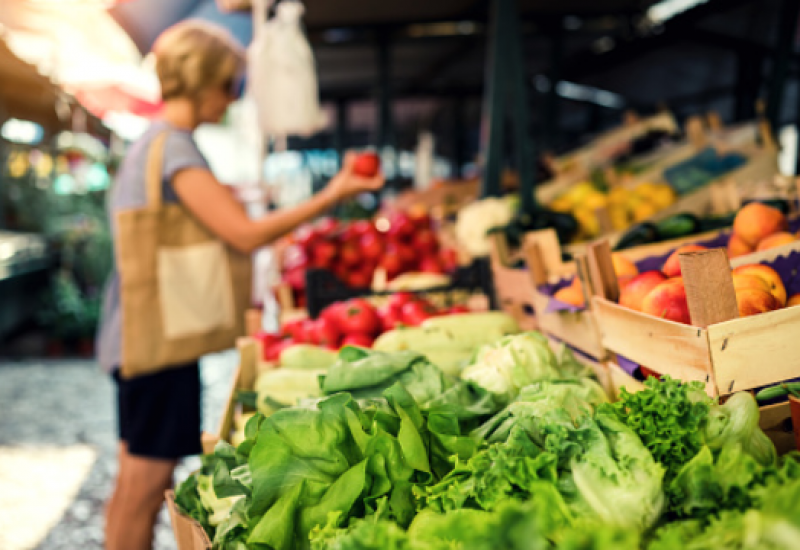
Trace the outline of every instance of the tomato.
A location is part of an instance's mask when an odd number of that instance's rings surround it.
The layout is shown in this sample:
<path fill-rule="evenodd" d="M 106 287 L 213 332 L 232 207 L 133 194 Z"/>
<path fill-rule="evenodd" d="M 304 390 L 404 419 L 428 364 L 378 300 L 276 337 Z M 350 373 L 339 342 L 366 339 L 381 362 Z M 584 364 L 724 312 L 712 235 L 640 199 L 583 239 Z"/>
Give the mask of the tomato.
<path fill-rule="evenodd" d="M 437 311 L 430 303 L 419 300 L 409 302 L 402 306 L 401 312 L 402 318 L 404 323 L 410 326 L 418 326 L 427 319 L 435 316 L 439 313 Z"/>
<path fill-rule="evenodd" d="M 270 346 L 282 340 L 283 336 L 280 334 L 270 333 L 263 331 L 259 331 L 253 335 L 253 338 L 259 342 L 263 350 L 265 350 Z"/>
<path fill-rule="evenodd" d="M 370 178 L 374 177 L 378 174 L 380 167 L 380 158 L 375 152 L 361 152 L 355 159 L 353 166 L 353 173 L 361 177 Z"/>
<path fill-rule="evenodd" d="M 468 313 L 471 311 L 467 306 L 461 305 L 454 305 L 449 308 L 448 307 L 447 313 L 451 314 Z"/>
<path fill-rule="evenodd" d="M 399 308 L 394 308 L 389 303 L 377 309 L 377 313 L 381 323 L 381 332 L 386 332 L 391 330 L 402 324 L 402 320 Z"/>
<path fill-rule="evenodd" d="M 360 237 L 367 234 L 378 234 L 377 230 L 372 222 L 367 220 L 358 220 L 351 225 L 353 234 Z"/>
<path fill-rule="evenodd" d="M 401 241 L 410 239 L 416 231 L 416 228 L 414 224 L 406 214 L 402 213 L 397 213 L 392 216 L 390 220 L 390 226 L 388 232 L 389 236 Z"/>
<path fill-rule="evenodd" d="M 339 320 L 338 325 L 341 331 L 346 334 L 356 333 L 371 334 L 377 333 L 380 327 L 380 321 L 374 307 L 364 299 L 357 298 L 347 302 L 339 311 Z"/>
<path fill-rule="evenodd" d="M 458 261 L 458 255 L 457 250 L 450 248 L 440 250 L 440 256 L 441 262 L 443 266 L 446 271 L 451 272 L 457 269 L 459 264 Z"/>
<path fill-rule="evenodd" d="M 349 273 L 346 280 L 348 285 L 353 288 L 371 288 L 372 278 L 371 274 L 365 271 L 361 270 L 356 270 Z"/>
<path fill-rule="evenodd" d="M 278 361 L 283 350 L 295 344 L 295 342 L 291 339 L 285 339 L 274 343 L 264 349 L 263 358 L 265 361 L 276 362 Z"/>
<path fill-rule="evenodd" d="M 296 319 L 291 321 L 286 322 L 282 327 L 281 332 L 282 336 L 290 338 L 299 341 L 303 334 L 303 327 L 304 319 Z"/>
<path fill-rule="evenodd" d="M 325 217 L 317 223 L 315 228 L 318 233 L 325 236 L 331 236 L 339 227 L 339 221 L 332 217 Z"/>
<path fill-rule="evenodd" d="M 379 266 L 386 271 L 388 279 L 393 279 L 403 271 L 403 265 L 399 257 L 395 254 L 391 254 L 387 253 L 380 261 Z"/>
<path fill-rule="evenodd" d="M 353 266 L 359 264 L 362 259 L 361 253 L 356 245 L 346 241 L 339 249 L 339 259 L 344 265 Z"/>
<path fill-rule="evenodd" d="M 323 240 L 318 242 L 313 246 L 312 257 L 313 265 L 320 267 L 328 267 L 331 265 L 337 254 L 337 247 L 335 243 L 330 240 Z"/>
<path fill-rule="evenodd" d="M 423 229 L 416 232 L 413 237 L 413 246 L 418 252 L 427 253 L 435 253 L 438 248 L 438 240 L 435 233 L 429 229 Z"/>
<path fill-rule="evenodd" d="M 370 335 L 362 333 L 351 333 L 346 336 L 342 342 L 342 346 L 350 345 L 369 348 L 373 345 L 374 339 Z"/>
<path fill-rule="evenodd" d="M 415 301 L 419 301 L 419 297 L 415 294 L 411 292 L 398 292 L 391 295 L 388 300 L 387 305 L 391 308 L 399 312 L 405 304 L 411 302 Z"/>
<path fill-rule="evenodd" d="M 322 309 L 320 313 L 320 318 L 323 318 L 332 323 L 335 324 L 337 323 L 340 315 L 339 310 L 343 305 L 343 302 L 336 302 Z"/>
<path fill-rule="evenodd" d="M 284 280 L 293 290 L 298 291 L 305 289 L 306 285 L 305 272 L 305 268 L 297 266 L 286 271 L 283 275 Z"/>
<path fill-rule="evenodd" d="M 412 208 L 406 213 L 411 222 L 419 229 L 430 228 L 431 226 L 431 219 L 427 212 L 423 209 L 416 209 Z"/>
<path fill-rule="evenodd" d="M 292 245 L 287 247 L 283 255 L 283 269 L 288 270 L 296 268 L 305 268 L 308 263 L 308 256 L 303 248 L 298 245 Z"/>
<path fill-rule="evenodd" d="M 327 347 L 336 347 L 338 344 L 341 336 L 335 323 L 323 317 L 318 318 L 313 324 L 309 330 L 311 334 L 313 343 Z"/>
<path fill-rule="evenodd" d="M 420 261 L 419 265 L 419 269 L 421 272 L 434 273 L 444 273 L 444 269 L 440 262 L 436 256 L 424 256 Z"/>
<path fill-rule="evenodd" d="M 380 235 L 377 233 L 368 232 L 360 237 L 359 242 L 360 251 L 363 256 L 370 259 L 379 260 L 384 252 L 384 242 Z"/>

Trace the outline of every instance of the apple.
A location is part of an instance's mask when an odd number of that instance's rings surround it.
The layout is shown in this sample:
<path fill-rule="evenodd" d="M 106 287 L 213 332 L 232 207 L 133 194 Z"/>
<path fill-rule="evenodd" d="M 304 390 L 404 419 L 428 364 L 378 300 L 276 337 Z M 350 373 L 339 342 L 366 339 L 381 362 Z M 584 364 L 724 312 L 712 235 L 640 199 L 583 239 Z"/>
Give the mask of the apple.
<path fill-rule="evenodd" d="M 741 208 L 734 219 L 733 230 L 742 240 L 752 247 L 756 247 L 760 241 L 772 234 L 786 230 L 788 226 L 786 218 L 781 211 L 758 202 L 753 202 Z"/>
<path fill-rule="evenodd" d="M 752 264 L 739 267 L 733 270 L 733 274 L 745 274 L 757 276 L 765 281 L 769 287 L 771 293 L 778 301 L 782 308 L 786 303 L 787 297 L 787 292 L 779 274 L 772 268 L 763 264 Z"/>
<path fill-rule="evenodd" d="M 657 317 L 684 324 L 691 324 L 691 319 L 689 311 L 683 279 L 679 276 L 665 281 L 656 286 L 647 294 L 642 303 L 642 312 Z"/>
<path fill-rule="evenodd" d="M 361 177 L 370 178 L 374 177 L 378 174 L 380 167 L 380 157 L 374 152 L 362 152 L 357 155 L 353 164 L 353 173 Z"/>
<path fill-rule="evenodd" d="M 643 302 L 646 296 L 658 285 L 667 280 L 667 278 L 661 271 L 653 270 L 644 272 L 634 277 L 626 284 L 621 289 L 619 304 L 637 311 L 642 311 Z"/>
<path fill-rule="evenodd" d="M 700 245 L 690 244 L 679 247 L 671 254 L 662 267 L 662 271 L 668 278 L 681 277 L 681 270 L 679 258 L 680 254 L 691 252 L 707 250 L 707 247 Z"/>

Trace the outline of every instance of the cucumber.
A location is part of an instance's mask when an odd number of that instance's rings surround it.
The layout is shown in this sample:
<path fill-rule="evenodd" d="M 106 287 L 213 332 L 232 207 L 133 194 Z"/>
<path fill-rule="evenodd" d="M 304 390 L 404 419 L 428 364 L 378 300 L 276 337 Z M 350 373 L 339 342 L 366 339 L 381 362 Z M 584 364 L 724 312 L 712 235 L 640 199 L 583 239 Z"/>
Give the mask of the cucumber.
<path fill-rule="evenodd" d="M 800 398 L 800 382 L 792 382 L 790 383 L 784 383 L 762 389 L 756 395 L 756 400 L 763 402 L 786 396 L 790 394 L 796 397 Z"/>
<path fill-rule="evenodd" d="M 337 359 L 337 353 L 333 351 L 324 349 L 313 345 L 305 344 L 295 344 L 284 349 L 281 353 L 279 359 L 279 363 L 282 368 L 295 370 L 310 369 L 315 370 L 322 369 L 326 369 L 335 363 Z"/>
<path fill-rule="evenodd" d="M 637 246 L 658 242 L 659 238 L 657 227 L 653 223 L 645 222 L 636 225 L 624 233 L 614 248 L 615 251 L 623 250 Z"/>
<path fill-rule="evenodd" d="M 700 223 L 697 217 L 688 213 L 680 213 L 656 223 L 656 229 L 659 239 L 663 241 L 676 239 L 688 236 L 696 233 Z"/>

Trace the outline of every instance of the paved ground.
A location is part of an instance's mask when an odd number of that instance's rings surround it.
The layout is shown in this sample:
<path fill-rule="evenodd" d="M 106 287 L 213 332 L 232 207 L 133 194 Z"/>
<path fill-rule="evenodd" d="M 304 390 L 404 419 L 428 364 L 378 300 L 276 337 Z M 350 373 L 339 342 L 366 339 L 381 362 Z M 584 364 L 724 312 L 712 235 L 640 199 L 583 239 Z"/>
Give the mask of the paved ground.
<path fill-rule="evenodd" d="M 0 550 L 99 550 L 103 548 L 103 511 L 116 471 L 115 453 L 116 431 L 112 382 L 92 361 L 26 361 L 0 362 L 0 511 Z M 204 387 L 204 422 L 207 428 L 215 429 L 227 395 L 237 359 L 236 353 L 232 351 L 204 359 L 201 364 Z M 164 550 L 176 548 L 165 509 L 157 530 L 155 549 Z M 200 465 L 197 458 L 185 461 L 176 476 L 179 482 Z"/>

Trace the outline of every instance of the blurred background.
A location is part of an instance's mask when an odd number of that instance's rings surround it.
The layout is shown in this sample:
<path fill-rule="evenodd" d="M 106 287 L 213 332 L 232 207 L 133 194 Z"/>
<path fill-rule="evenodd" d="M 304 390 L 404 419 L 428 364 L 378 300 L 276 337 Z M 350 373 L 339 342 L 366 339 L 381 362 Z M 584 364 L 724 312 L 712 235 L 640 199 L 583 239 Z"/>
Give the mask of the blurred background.
<path fill-rule="evenodd" d="M 495 164 L 506 187 L 520 186 L 519 173 L 531 173 L 533 185 L 559 176 L 553 161 L 611 129 L 659 113 L 670 112 L 682 137 L 689 118 L 702 116 L 711 130 L 761 119 L 778 146 L 780 172 L 798 174 L 800 97 L 800 3 L 795 0 L 519 0 L 508 2 L 510 16 L 499 24 L 492 11 L 506 0 L 303 0 L 302 29 L 313 52 L 320 106 L 327 124 L 306 136 L 286 132 L 267 135 L 256 125 L 257 100 L 247 94 L 233 105 L 222 124 L 198 129 L 195 138 L 220 181 L 232 187 L 253 215 L 305 200 L 337 172 L 344 150 L 372 148 L 379 152 L 389 184 L 381 197 L 363 196 L 336 212 L 342 218 L 370 217 L 385 201 L 437 187 L 477 184 L 487 191 L 485 140 L 500 100 L 491 92 L 510 75 L 511 60 L 492 54 L 499 41 L 493 29 L 518 27 L 522 62 L 519 82 L 529 116 L 521 135 L 532 153 L 522 166 L 510 160 L 514 142 L 507 139 Z M 21 528 L 20 519 L 0 518 L 0 548 L 101 548 L 102 503 L 113 475 L 113 421 L 110 385 L 91 362 L 101 293 L 111 267 L 112 249 L 104 202 L 120 158 L 160 111 L 160 95 L 149 50 L 160 31 L 183 19 L 200 18 L 226 26 L 244 48 L 251 44 L 261 13 L 274 14 L 273 3 L 235 0 L 3 0 L 0 9 L 0 452 L 0 486 L 11 487 L 23 470 L 56 494 L 69 495 L 47 517 Z M 50 460 L 73 465 L 73 482 L 45 477 L 49 462 L 34 462 L 15 453 L 26 445 L 56 445 Z M 30 421 L 31 416 L 48 414 L 72 419 L 68 430 Z M 232 358 L 224 354 L 208 360 L 218 366 L 205 380 L 224 379 Z M 211 424 L 225 387 L 207 396 Z M 22 499 L 30 491 L 6 491 L 7 499 Z M 158 544 L 170 548 L 174 542 L 164 530 Z M 0 510 L 11 505 L 0 490 Z M 34 501 L 24 514 L 38 514 Z"/>

